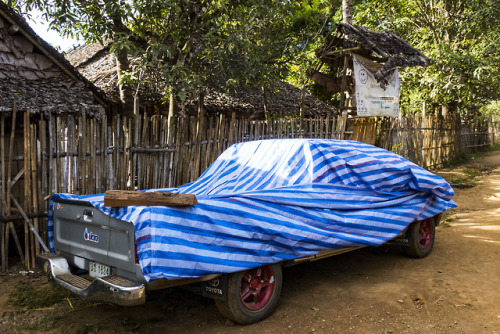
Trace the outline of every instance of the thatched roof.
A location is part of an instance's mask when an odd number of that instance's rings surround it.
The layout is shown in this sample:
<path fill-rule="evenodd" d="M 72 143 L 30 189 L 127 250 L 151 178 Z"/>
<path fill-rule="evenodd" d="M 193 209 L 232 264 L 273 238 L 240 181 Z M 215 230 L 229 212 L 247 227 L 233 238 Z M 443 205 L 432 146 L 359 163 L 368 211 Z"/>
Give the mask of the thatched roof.
<path fill-rule="evenodd" d="M 113 54 L 109 50 L 109 44 L 102 45 L 96 43 L 82 46 L 68 53 L 66 57 L 84 76 L 105 92 L 109 99 L 119 104 L 118 77 L 116 71 L 116 61 Z M 204 103 L 207 113 L 228 113 L 235 112 L 243 116 L 259 116 L 264 114 L 264 100 L 261 88 L 257 87 L 242 87 L 228 93 L 206 89 Z M 275 86 L 268 90 L 268 109 L 270 114 L 283 115 L 299 115 L 301 100 L 301 90 L 285 82 L 278 82 Z M 160 105 L 163 92 L 164 82 L 157 73 L 147 73 L 149 83 L 133 88 L 138 94 L 141 105 Z M 336 109 L 306 93 L 303 100 L 304 116 L 335 114 Z M 187 106 L 187 113 L 196 113 L 196 101 L 190 101 Z"/>
<path fill-rule="evenodd" d="M 363 27 L 342 23 L 338 23 L 337 34 L 328 37 L 323 46 L 316 51 L 317 57 L 323 62 L 334 68 L 341 68 L 343 65 L 343 55 L 347 53 L 358 54 L 376 62 L 382 65 L 375 74 L 375 78 L 380 81 L 384 81 L 392 72 L 395 68 L 399 67 L 428 66 L 431 61 L 425 55 L 395 34 L 391 32 L 376 32 Z M 311 71 L 309 76 L 316 74 L 316 78 L 320 81 L 323 74 Z M 333 87 L 338 88 L 335 84 L 329 83 Z"/>
<path fill-rule="evenodd" d="M 53 47 L 37 35 L 25 20 L 11 8 L 4 3 L 0 1 L 0 111 L 10 111 L 15 101 L 19 110 L 29 110 L 33 112 L 58 111 L 80 112 L 83 105 L 89 113 L 104 113 L 104 108 L 108 103 L 104 93 L 83 76 Z"/>
<path fill-rule="evenodd" d="M 205 99 L 206 111 L 214 113 L 221 110 L 226 113 L 235 112 L 248 115 L 263 116 L 264 112 L 264 96 L 261 88 L 248 86 L 239 88 L 236 93 L 224 93 L 212 91 L 208 93 Z M 274 91 L 268 91 L 267 101 L 267 105 L 270 115 L 283 115 L 288 116 L 300 114 L 301 89 L 283 81 L 278 81 L 273 87 Z M 304 92 L 303 106 L 304 116 L 322 116 L 336 114 L 336 109 L 313 96 Z"/>

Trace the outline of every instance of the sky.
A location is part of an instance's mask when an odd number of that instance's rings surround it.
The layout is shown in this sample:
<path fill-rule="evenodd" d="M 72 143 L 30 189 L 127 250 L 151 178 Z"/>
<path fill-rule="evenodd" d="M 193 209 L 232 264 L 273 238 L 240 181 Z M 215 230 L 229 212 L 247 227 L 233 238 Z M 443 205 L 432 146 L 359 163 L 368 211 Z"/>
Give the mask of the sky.
<path fill-rule="evenodd" d="M 79 41 L 75 39 L 69 39 L 61 37 L 57 31 L 52 30 L 48 30 L 48 22 L 44 21 L 39 11 L 33 10 L 31 13 L 31 20 L 27 19 L 28 22 L 32 29 L 43 39 L 54 47 L 60 47 L 62 51 L 67 51 L 71 50 L 75 46 L 83 44 L 83 41 Z"/>

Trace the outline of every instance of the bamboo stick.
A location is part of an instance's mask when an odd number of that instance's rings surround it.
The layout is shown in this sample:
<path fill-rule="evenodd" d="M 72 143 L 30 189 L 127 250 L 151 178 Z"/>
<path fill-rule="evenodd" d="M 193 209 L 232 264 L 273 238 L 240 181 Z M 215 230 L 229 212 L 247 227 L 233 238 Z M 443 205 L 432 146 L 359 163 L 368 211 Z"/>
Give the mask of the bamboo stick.
<path fill-rule="evenodd" d="M 54 154 L 54 126 L 53 122 L 54 122 L 52 115 L 52 111 L 48 113 L 49 117 L 48 121 L 49 129 L 49 157 L 48 161 L 49 169 L 49 194 L 52 195 L 56 192 L 57 187 L 56 183 L 57 177 L 57 163 L 55 169 L 54 166 L 53 156 Z"/>
<path fill-rule="evenodd" d="M 212 153 L 211 155 L 212 150 L 213 142 L 212 144 L 213 138 L 213 124 L 215 123 L 215 119 L 211 116 L 208 120 L 207 129 L 207 138 L 206 136 L 207 141 L 206 148 L 206 152 L 204 162 L 204 166 L 203 170 L 207 169 L 209 164 L 212 162 L 211 159 Z"/>
<path fill-rule="evenodd" d="M 160 147 L 159 142 L 159 120 L 158 116 L 154 116 L 152 119 L 151 147 L 158 148 Z M 152 173 L 152 182 L 150 188 L 154 189 L 160 187 L 158 186 L 159 182 L 159 167 L 160 165 L 157 160 L 155 164 L 150 158 L 150 164 L 152 164 L 151 168 L 153 172 Z M 161 160 L 161 154 L 160 156 L 156 158 Z M 160 164 L 163 161 L 159 160 Z"/>
<path fill-rule="evenodd" d="M 30 212 L 31 196 L 31 170 L 30 159 L 31 151 L 30 130 L 30 126 L 29 111 L 27 110 L 24 114 L 24 120 L 23 124 L 24 134 L 24 168 L 25 172 L 24 183 L 24 208 L 25 212 Z M 27 268 L 31 268 L 30 257 L 30 236 L 28 227 L 24 224 L 25 239 L 24 237 L 25 245 L 24 243 L 25 249 L 24 248 L 25 255 L 25 264 Z"/>
<path fill-rule="evenodd" d="M 139 167 L 139 171 L 138 175 L 139 179 L 141 182 L 140 187 L 137 188 L 140 189 L 147 189 L 148 181 L 147 164 L 146 155 L 142 155 L 141 164 Z M 149 141 L 147 136 L 149 129 L 149 124 L 148 120 L 145 114 L 143 118 L 142 131 L 142 135 L 141 144 L 145 147 L 149 147 L 148 145 Z"/>
<path fill-rule="evenodd" d="M 86 109 L 82 106 L 81 113 L 79 119 L 79 124 L 81 124 L 81 138 L 82 140 L 79 146 L 81 151 L 79 152 L 81 156 L 80 160 L 82 176 L 82 186 L 81 190 L 83 194 L 88 194 L 89 192 L 87 188 L 88 178 L 87 154 L 87 145 L 88 139 L 87 124 L 87 120 Z"/>
<path fill-rule="evenodd" d="M 104 114 L 101 123 L 101 151 L 104 152 L 101 156 L 101 169 L 100 171 L 102 179 L 101 184 L 101 188 L 98 192 L 102 193 L 106 190 L 109 189 L 109 185 L 107 175 L 107 156 L 108 158 L 107 149 L 107 118 Z"/>
<path fill-rule="evenodd" d="M 138 190 L 143 189 L 142 186 L 142 175 L 141 162 L 142 154 L 137 154 L 136 158 L 137 160 L 137 189 L 133 190 Z M 136 146 L 139 146 L 141 131 L 141 117 L 138 116 L 137 119 L 136 141 Z M 141 143 L 143 143 L 142 140 Z"/>
<path fill-rule="evenodd" d="M 162 154 L 163 159 L 162 170 L 162 179 L 160 187 L 164 188 L 168 187 L 169 162 L 170 152 L 166 152 Z M 169 138 L 168 127 L 168 118 L 163 116 L 161 120 L 162 124 L 162 148 L 166 148 L 168 149 Z"/>
<path fill-rule="evenodd" d="M 5 114 L 2 114 L 0 120 L 0 147 L 1 183 L 0 194 L 1 198 L 0 209 L 0 217 L 4 218 L 7 205 L 6 197 L 7 191 L 6 178 L 5 171 L 6 173 L 5 164 L 6 159 L 5 152 Z M 2 219 L 0 223 L 0 242 L 2 247 L 0 255 L 1 257 L 1 271 L 4 272 L 7 270 L 7 260 L 6 260 L 8 249 L 5 248 L 5 225 Z"/>
<path fill-rule="evenodd" d="M 47 170 L 47 123 L 42 115 L 39 124 L 39 135 L 40 149 L 37 154 L 37 158 L 38 162 L 37 168 L 40 168 L 38 175 L 39 175 L 39 209 L 43 211 L 47 211 L 48 209 L 47 201 L 44 199 L 48 196 L 49 192 L 48 178 L 47 177 L 49 172 L 51 172 Z M 47 222 L 45 219 L 41 219 L 40 222 L 39 231 L 41 232 L 41 236 L 46 242 L 48 241 L 47 234 Z"/>
<path fill-rule="evenodd" d="M 40 192 L 38 191 L 37 166 L 37 133 L 35 124 L 31 124 L 30 127 L 31 133 L 30 137 L 31 141 L 31 169 L 32 177 L 31 175 L 32 187 L 32 212 L 37 213 L 39 208 L 38 205 L 39 196 Z M 39 245 L 32 234 L 30 236 L 32 241 L 31 245 L 32 249 L 31 248 L 32 264 L 34 268 L 35 263 L 35 259 L 36 255 L 40 253 Z M 33 219 L 34 227 L 38 234 L 39 230 L 39 218 Z"/>
<path fill-rule="evenodd" d="M 196 126 L 196 135 L 195 133 L 196 140 L 196 144 L 194 154 L 194 162 L 195 160 L 194 167 L 193 165 L 194 171 L 193 180 L 197 180 L 200 175 L 200 169 L 202 164 L 201 161 L 201 148 L 202 144 L 201 143 L 204 138 L 203 134 L 205 133 L 204 129 L 205 125 L 205 117 L 198 117 L 198 120 Z"/>
<path fill-rule="evenodd" d="M 138 166 L 138 162 L 139 156 L 137 152 L 133 152 L 132 155 L 131 178 L 131 190 L 137 190 L 138 188 L 139 180 L 135 180 L 140 178 L 137 170 Z M 135 115 L 134 134 L 133 146 L 138 146 L 139 144 L 139 139 L 141 118 L 139 115 Z"/>
<path fill-rule="evenodd" d="M 125 118 L 124 116 L 122 124 L 123 140 L 123 151 L 121 163 L 122 169 L 121 167 L 120 174 L 120 189 L 126 189 L 128 169 L 129 153 L 130 152 L 129 147 L 131 146 L 129 142 L 129 137 L 128 124 L 129 120 L 126 116 Z"/>
<path fill-rule="evenodd" d="M 119 154 L 120 156 L 120 152 L 119 148 L 121 140 L 120 125 L 121 118 L 119 114 L 117 114 L 115 120 L 117 121 L 113 123 L 113 131 L 114 159 L 114 163 L 115 167 L 113 175 L 113 183 L 115 186 L 114 190 L 115 189 L 119 189 L 119 177 L 120 159 Z"/>
<path fill-rule="evenodd" d="M 114 186 L 113 161 L 114 150 L 113 147 L 113 134 L 112 130 L 113 128 L 113 124 L 111 125 L 107 124 L 106 127 L 106 147 L 110 147 L 112 151 L 111 154 L 106 154 L 107 164 L 106 166 L 107 170 L 107 185 L 106 189 L 108 190 L 111 189 L 115 189 Z M 113 123 L 113 120 L 110 121 Z"/>
<path fill-rule="evenodd" d="M 75 138 L 74 114 L 68 114 L 66 115 L 59 115 L 59 121 L 58 132 L 59 130 L 58 154 L 55 156 L 59 158 L 60 173 L 59 175 L 60 191 L 70 193 L 74 193 L 78 194 L 79 184 L 79 180 L 73 177 L 73 170 L 79 168 L 79 166 L 73 166 L 80 161 L 76 158 L 74 156 L 78 138 Z"/>
<path fill-rule="evenodd" d="M 104 189 L 102 181 L 102 170 L 104 169 L 103 160 L 104 152 L 103 154 L 102 131 L 102 119 L 96 119 L 95 124 L 95 134 L 96 138 L 95 140 L 96 152 L 95 161 L 96 169 L 95 173 L 96 181 L 96 193 L 102 193 Z M 97 151 L 101 152 L 98 157 Z"/>
<path fill-rule="evenodd" d="M 96 162 L 96 154 L 97 138 L 96 119 L 92 118 L 90 121 L 90 144 L 89 148 L 91 157 L 90 158 L 90 162 L 89 166 L 91 169 L 90 176 L 91 174 L 90 187 L 90 193 L 97 193 L 98 189 L 96 183 L 97 176 L 96 171 L 97 173 Z"/>
<path fill-rule="evenodd" d="M 39 172 L 40 178 L 40 206 L 43 210 L 47 209 L 45 205 L 44 198 L 48 195 L 49 191 L 49 187 L 47 177 L 48 173 L 47 166 L 47 158 L 48 160 L 47 151 L 47 143 L 46 122 L 42 116 L 39 122 L 38 128 L 39 130 L 39 134 L 40 150 L 36 158 L 39 160 L 40 174 Z"/>
<path fill-rule="evenodd" d="M 177 117 L 176 122 L 176 137 L 175 142 L 176 148 L 177 154 L 176 152 L 174 164 L 175 168 L 173 175 L 174 185 L 178 185 L 181 183 L 179 183 L 177 178 L 179 173 L 179 164 L 181 152 L 181 145 L 180 140 L 181 142 L 181 138 L 180 136 L 182 131 L 181 130 L 183 117 Z"/>
<path fill-rule="evenodd" d="M 134 117 L 129 117 L 128 122 L 127 128 L 128 134 L 127 161 L 126 160 L 127 168 L 125 177 L 126 179 L 126 185 L 127 189 L 132 190 L 133 190 L 132 170 L 133 162 L 133 155 L 132 148 L 134 145 Z"/>

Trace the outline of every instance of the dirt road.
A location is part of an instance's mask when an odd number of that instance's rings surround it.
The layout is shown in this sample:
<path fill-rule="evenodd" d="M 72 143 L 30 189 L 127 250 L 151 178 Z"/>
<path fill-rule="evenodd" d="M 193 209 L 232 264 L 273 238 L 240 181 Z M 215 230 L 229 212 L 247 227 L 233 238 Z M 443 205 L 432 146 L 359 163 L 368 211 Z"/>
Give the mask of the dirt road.
<path fill-rule="evenodd" d="M 265 321 L 247 326 L 236 325 L 220 316 L 212 301 L 189 291 L 173 289 L 152 294 L 144 307 L 125 308 L 104 304 L 98 304 L 75 298 L 70 298 L 74 311 L 66 299 L 45 309 L 20 312 L 12 312 L 23 308 L 6 304 L 8 296 L 21 280 L 40 289 L 47 286 L 45 276 L 37 275 L 20 276 L 17 271 L 0 277 L 4 288 L 0 292 L 0 332 L 107 333 L 274 333 L 500 333 L 500 152 L 496 151 L 457 167 L 438 172 L 449 180 L 458 180 L 466 174 L 479 184 L 470 188 L 457 188 L 455 197 L 458 207 L 447 214 L 446 220 L 438 227 L 434 251 L 429 257 L 421 260 L 408 259 L 396 248 L 377 252 L 362 250 L 319 261 L 284 269 L 284 286 L 280 302 L 275 313 Z"/>

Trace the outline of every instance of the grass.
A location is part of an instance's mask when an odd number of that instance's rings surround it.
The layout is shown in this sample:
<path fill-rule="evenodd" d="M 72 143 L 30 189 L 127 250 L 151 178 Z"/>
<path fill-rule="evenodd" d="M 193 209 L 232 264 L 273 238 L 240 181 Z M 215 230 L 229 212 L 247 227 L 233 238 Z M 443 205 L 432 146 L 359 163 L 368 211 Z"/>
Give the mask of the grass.
<path fill-rule="evenodd" d="M 451 227 L 451 223 L 457 219 L 456 215 L 455 214 L 455 210 L 453 209 L 451 209 L 449 213 L 446 214 L 447 217 L 441 221 L 439 225 L 445 228 Z"/>
<path fill-rule="evenodd" d="M 481 171 L 476 170 L 472 169 L 467 169 L 461 170 L 457 169 L 451 172 L 442 173 L 442 175 L 453 187 L 462 188 L 468 188 L 473 187 L 479 184 L 478 180 L 479 180 L 482 175 Z"/>
<path fill-rule="evenodd" d="M 461 172 L 466 175 L 469 178 L 473 178 L 479 176 L 480 176 L 480 172 L 479 174 L 477 171 L 469 169 L 466 169 Z"/>
<path fill-rule="evenodd" d="M 68 296 L 68 292 L 63 288 L 52 284 L 36 289 L 32 285 L 21 282 L 17 284 L 17 285 L 15 290 L 9 294 L 7 303 L 10 305 L 22 307 L 26 309 L 36 309 L 48 307 L 58 303 L 64 300 Z"/>
<path fill-rule="evenodd" d="M 445 167 L 452 167 L 463 163 L 466 162 L 471 159 L 483 156 L 489 152 L 496 151 L 500 151 L 500 143 L 498 143 L 491 146 L 486 147 L 482 149 L 478 152 L 472 153 L 467 152 L 463 152 L 456 158 L 451 160 L 445 164 Z"/>
<path fill-rule="evenodd" d="M 454 187 L 461 188 L 465 188 L 474 187 L 478 185 L 478 182 L 475 181 L 465 177 L 466 178 L 453 178 L 449 180 L 449 183 Z"/>

